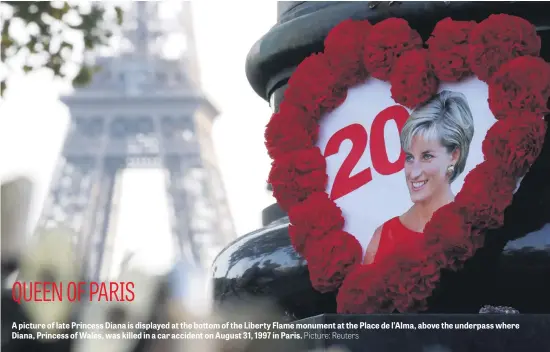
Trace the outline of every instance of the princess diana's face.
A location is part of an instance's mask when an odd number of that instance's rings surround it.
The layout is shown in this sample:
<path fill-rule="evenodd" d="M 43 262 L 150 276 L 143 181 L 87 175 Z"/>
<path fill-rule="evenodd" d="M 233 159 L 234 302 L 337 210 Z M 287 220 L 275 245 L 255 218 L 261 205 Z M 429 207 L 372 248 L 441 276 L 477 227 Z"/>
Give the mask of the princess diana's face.
<path fill-rule="evenodd" d="M 422 202 L 428 200 L 440 192 L 447 192 L 450 186 L 447 171 L 448 167 L 453 164 L 452 156 L 440 142 L 434 139 L 426 139 L 421 136 L 415 136 L 412 140 L 410 150 L 406 151 L 405 172 L 407 184 L 410 194 L 413 203 Z"/>

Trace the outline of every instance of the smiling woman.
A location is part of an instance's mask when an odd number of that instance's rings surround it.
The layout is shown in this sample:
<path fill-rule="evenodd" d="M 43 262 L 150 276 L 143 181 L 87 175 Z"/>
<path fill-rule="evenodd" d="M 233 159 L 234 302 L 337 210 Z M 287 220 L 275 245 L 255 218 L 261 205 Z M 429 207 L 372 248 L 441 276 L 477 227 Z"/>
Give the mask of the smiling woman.
<path fill-rule="evenodd" d="M 387 221 L 376 230 L 367 248 L 364 260 L 364 264 L 370 264 L 378 257 L 393 253 L 397 245 L 403 245 L 420 235 L 435 211 L 454 200 L 454 194 L 451 188 L 451 183 L 464 171 L 474 133 L 474 123 L 472 113 L 467 100 L 464 94 L 447 90 L 443 90 L 429 101 L 413 111 L 404 125 L 400 135 L 401 146 L 406 156 L 404 168 L 406 183 L 413 205 L 404 213 Z"/>
<path fill-rule="evenodd" d="M 221 304 L 261 297 L 275 301 L 287 315 L 296 318 L 328 313 L 383 313 L 387 312 L 476 313 L 486 304 L 511 306 L 523 313 L 541 313 L 550 311 L 544 277 L 548 277 L 548 233 L 540 228 L 549 221 L 548 139 L 545 135 L 544 109 L 534 108 L 531 117 L 521 113 L 506 118 L 529 97 L 538 106 L 546 106 L 547 96 L 526 93 L 546 87 L 550 79 L 540 79 L 544 59 L 548 58 L 548 31 L 542 28 L 549 20 L 537 3 L 499 2 L 437 2 L 420 5 L 414 2 L 357 3 L 353 2 L 286 2 L 277 23 L 251 50 L 247 62 L 247 75 L 257 94 L 272 102 L 274 112 L 265 134 L 267 150 L 274 161 L 270 181 L 276 199 L 289 216 L 242 237 L 224 249 L 214 263 L 215 297 Z M 412 138 L 403 152 L 400 134 L 412 110 L 443 90 L 462 93 L 466 97 L 475 124 L 467 154 L 464 147 L 448 148 L 441 139 Z M 393 218 L 395 230 L 410 232 L 410 240 L 379 264 L 359 265 L 377 227 Z M 397 216 L 437 195 L 445 195 L 450 204 L 439 209 L 425 228 L 401 222 Z M 497 72 L 500 84 L 487 84 L 487 78 Z M 510 81 L 519 82 L 520 90 L 509 92 Z M 459 159 L 467 157 L 463 170 Z M 436 136 L 426 132 L 421 137 Z M 499 52 L 500 58 L 488 53 Z"/>

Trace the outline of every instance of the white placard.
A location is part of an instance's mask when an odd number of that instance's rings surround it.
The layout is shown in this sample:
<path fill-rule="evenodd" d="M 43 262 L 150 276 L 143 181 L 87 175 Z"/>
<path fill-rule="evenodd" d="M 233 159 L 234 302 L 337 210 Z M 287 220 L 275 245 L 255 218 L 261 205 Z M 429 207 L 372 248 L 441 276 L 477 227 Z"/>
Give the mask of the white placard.
<path fill-rule="evenodd" d="M 327 191 L 342 210 L 346 219 L 345 230 L 354 235 L 365 249 L 369 243 L 376 228 L 392 218 L 401 215 L 413 205 L 406 182 L 404 168 L 405 162 L 401 153 L 400 137 L 396 119 L 404 123 L 411 111 L 399 105 L 391 98 L 390 84 L 370 77 L 365 83 L 350 89 L 344 103 L 322 119 L 318 144 L 327 161 L 327 171 L 329 178 Z M 474 77 L 459 83 L 441 85 L 439 91 L 447 90 L 461 93 L 465 96 L 473 117 L 475 130 L 466 164 L 465 169 L 450 186 L 455 195 L 459 192 L 469 171 L 483 161 L 481 146 L 488 130 L 496 121 L 488 106 L 488 85 Z M 356 176 L 353 182 L 341 182 L 335 188 L 335 178 L 340 171 L 340 178 L 347 179 L 346 167 L 350 170 L 350 177 Z M 345 137 L 355 135 L 353 147 L 357 152 L 350 155 L 353 142 Z M 378 168 L 373 167 L 373 155 Z M 382 147 L 385 142 L 386 158 Z M 366 168 L 370 169 L 371 178 L 367 173 Z M 338 197 L 353 188 L 353 191 Z M 327 148 L 330 139 L 332 144 Z M 347 187 L 340 187 L 345 183 Z"/>

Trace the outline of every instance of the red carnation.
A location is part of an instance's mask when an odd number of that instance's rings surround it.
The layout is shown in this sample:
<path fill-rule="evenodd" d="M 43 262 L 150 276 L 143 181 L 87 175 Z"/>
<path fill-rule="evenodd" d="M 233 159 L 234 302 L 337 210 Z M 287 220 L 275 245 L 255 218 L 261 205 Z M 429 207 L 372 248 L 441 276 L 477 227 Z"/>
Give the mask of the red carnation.
<path fill-rule="evenodd" d="M 421 311 L 425 309 L 425 299 L 430 296 L 435 284 L 439 278 L 439 262 L 419 261 L 418 258 L 426 258 L 429 253 L 424 240 L 415 239 L 414 241 L 408 241 L 402 245 L 396 246 L 391 256 L 380 258 L 376 264 L 377 270 L 384 269 L 384 282 L 387 290 L 386 297 L 392 301 L 393 308 L 399 312 Z"/>
<path fill-rule="evenodd" d="M 330 31 L 324 42 L 325 48 L 324 52 L 327 58 L 330 68 L 337 76 L 342 85 L 349 87 L 361 82 L 367 77 L 367 73 L 363 64 L 363 48 L 365 41 L 367 35 L 372 26 L 367 20 L 359 21 L 348 19 L 340 23 Z"/>
<path fill-rule="evenodd" d="M 482 144 L 482 150 L 486 160 L 498 163 L 508 170 L 510 170 L 511 175 L 518 177 L 524 176 L 540 154 L 543 146 L 546 133 L 546 123 L 541 117 L 532 117 L 520 120 L 514 120 L 508 119 L 499 121 L 492 126 L 488 131 L 485 139 Z"/>
<path fill-rule="evenodd" d="M 273 158 L 285 153 L 296 150 L 312 147 L 317 140 L 319 129 L 317 122 L 308 115 L 301 109 L 289 104 L 281 103 L 281 110 L 273 115 L 266 127 L 265 136 L 265 143 L 269 156 Z"/>
<path fill-rule="evenodd" d="M 272 185 L 273 191 L 273 195 L 283 210 L 288 211 L 295 204 L 303 200 L 312 192 L 320 192 L 325 190 L 327 180 L 326 167 L 326 162 L 318 146 L 306 149 L 298 150 L 281 155 L 274 160 L 268 179 L 268 183 Z"/>
<path fill-rule="evenodd" d="M 285 101 L 301 108 L 311 116 L 320 119 L 323 113 L 341 104 L 345 99 L 347 94 L 347 90 L 343 88 L 338 76 L 330 69 L 327 57 L 323 54 L 313 54 L 302 61 L 290 78 L 284 96 Z"/>
<path fill-rule="evenodd" d="M 496 15 L 492 15 L 474 27 L 469 36 L 469 49 L 468 60 L 471 68 L 478 78 L 484 81 L 488 81 L 491 76 L 497 71 L 503 63 L 520 56 L 539 56 L 541 47 L 541 41 L 539 36 L 537 35 L 535 26 L 522 18 L 505 14 L 500 14 Z"/>
<path fill-rule="evenodd" d="M 308 233 L 299 228 L 297 228 L 291 224 L 290 224 L 288 228 L 289 235 L 290 241 L 293 247 L 296 251 L 298 253 L 302 255 L 304 255 L 304 251 L 306 246 L 306 242 L 309 240 Z"/>
<path fill-rule="evenodd" d="M 313 55 L 304 60 L 290 80 L 280 112 L 274 115 L 266 130 L 266 144 L 270 155 L 275 159 L 269 178 L 274 187 L 274 194 L 283 207 L 287 209 L 290 218 L 289 235 L 292 245 L 308 262 L 311 282 L 316 289 L 322 292 L 338 289 L 338 313 L 383 313 L 420 311 L 427 308 L 427 300 L 440 278 L 441 269 L 456 270 L 484 244 L 484 231 L 502 226 L 505 210 L 512 201 L 519 176 L 523 175 L 541 152 L 546 126 L 541 117 L 550 110 L 550 69 L 544 61 L 530 57 L 540 52 L 540 41 L 532 25 L 516 17 L 505 15 L 495 15 L 478 25 L 445 19 L 437 25 L 428 43 L 429 51 L 422 50 L 421 38 L 403 19 L 388 19 L 371 27 L 368 22 L 346 21 L 335 27 L 326 39 L 326 53 Z M 438 76 L 447 81 L 456 81 L 469 74 L 469 65 L 479 78 L 489 82 L 489 105 L 499 122 L 490 129 L 482 146 L 486 160 L 467 174 L 463 188 L 453 202 L 439 209 L 425 228 L 423 240 L 399 241 L 389 255 L 379 258 L 371 265 L 360 265 L 363 250 L 355 238 L 343 230 L 345 221 L 340 208 L 326 194 L 326 162 L 315 144 L 319 133 L 318 122 L 322 115 L 345 101 L 348 87 L 366 77 L 367 69 L 375 78 L 387 80 L 390 76 L 394 100 L 412 108 L 430 98 L 437 90 Z"/>
<path fill-rule="evenodd" d="M 469 50 L 468 41 L 469 34 L 476 25 L 475 21 L 455 21 L 450 18 L 446 18 L 438 22 L 430 37 L 427 42 L 429 53 L 430 61 L 438 78 L 443 81 L 454 82 L 458 81 L 471 74 L 471 70 L 468 64 L 467 59 Z"/>
<path fill-rule="evenodd" d="M 393 302 L 388 296 L 388 292 L 386 286 L 387 280 L 385 276 L 389 268 L 381 267 L 375 263 L 368 265 L 360 265 L 354 270 L 349 273 L 339 289 L 337 297 L 337 312 L 341 314 L 361 314 L 384 313 L 392 313 L 395 309 Z"/>
<path fill-rule="evenodd" d="M 492 229 L 501 227 L 504 222 L 504 211 L 511 203 L 516 184 L 516 179 L 509 176 L 507 172 L 498 164 L 489 161 L 485 161 L 469 172 L 464 181 L 464 185 L 461 191 L 456 195 L 455 200 L 458 207 L 464 210 L 467 217 L 467 221 L 475 227 L 485 229 Z"/>
<path fill-rule="evenodd" d="M 471 240 L 472 225 L 468 222 L 468 218 L 465 209 L 454 203 L 450 203 L 438 209 L 432 216 L 432 219 L 427 223 L 424 232 L 426 236 L 426 242 L 434 248 L 429 252 L 434 252 L 435 249 L 442 254 L 439 258 L 443 263 L 443 267 L 452 270 L 456 270 L 461 268 L 464 262 L 472 256 L 478 248 Z"/>
<path fill-rule="evenodd" d="M 418 49 L 422 47 L 422 40 L 418 32 L 410 28 L 407 21 L 399 18 L 389 18 L 374 25 L 367 36 L 364 48 L 364 54 L 363 58 L 366 69 L 372 76 L 378 79 L 387 81 L 395 62 L 404 52 L 414 49 Z"/>
<path fill-rule="evenodd" d="M 466 219 L 463 210 L 458 207 L 452 202 L 441 207 L 433 213 L 432 217 L 425 227 L 424 231 L 426 238 L 426 243 L 430 246 L 437 245 L 443 243 L 456 243 L 464 240 L 464 233 L 469 233 L 470 225 L 466 224 Z"/>
<path fill-rule="evenodd" d="M 439 83 L 435 75 L 429 62 L 427 49 L 417 49 L 405 52 L 396 62 L 390 78 L 392 98 L 398 103 L 412 109 L 416 106 L 430 99 L 437 91 Z"/>
<path fill-rule="evenodd" d="M 313 287 L 318 291 L 323 293 L 332 291 L 338 288 L 344 279 L 362 260 L 362 247 L 354 236 L 344 231 L 334 231 L 322 239 L 314 242 L 308 242 L 304 253 L 308 263 L 308 268 L 311 282 Z"/>
<path fill-rule="evenodd" d="M 386 284 L 388 291 L 388 296 L 392 301 L 396 311 L 403 313 L 410 312 L 416 312 L 426 310 L 426 300 L 431 294 L 436 285 L 436 283 L 440 278 L 440 268 L 439 263 L 428 261 L 419 261 L 416 256 L 409 255 L 395 260 L 394 259 L 392 267 L 388 271 Z"/>
<path fill-rule="evenodd" d="M 324 237 L 328 233 L 334 231 L 342 230 L 344 225 L 344 218 L 340 209 L 333 201 L 329 199 L 327 194 L 324 191 L 311 193 L 305 200 L 291 207 L 288 212 L 290 223 L 289 232 L 293 244 L 298 252 L 303 252 L 306 239 L 318 240 Z"/>
<path fill-rule="evenodd" d="M 497 119 L 510 118 L 521 118 L 531 113 L 539 117 L 550 112 L 549 100 L 550 96 L 550 65 L 541 58 L 537 57 L 526 56 L 517 58 L 501 66 L 500 70 L 495 74 L 494 78 L 489 85 L 489 106 L 494 115 Z"/>

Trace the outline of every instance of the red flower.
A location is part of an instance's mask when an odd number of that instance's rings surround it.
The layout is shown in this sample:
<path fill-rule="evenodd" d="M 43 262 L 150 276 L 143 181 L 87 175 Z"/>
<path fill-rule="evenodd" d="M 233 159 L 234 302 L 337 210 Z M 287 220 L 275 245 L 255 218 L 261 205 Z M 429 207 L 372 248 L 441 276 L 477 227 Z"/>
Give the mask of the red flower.
<path fill-rule="evenodd" d="M 309 237 L 309 233 L 302 228 L 294 226 L 291 223 L 288 228 L 290 240 L 291 243 L 296 252 L 303 255 L 306 247 L 306 242 L 311 242 L 311 239 Z"/>
<path fill-rule="evenodd" d="M 440 278 L 440 267 L 435 262 L 425 261 L 420 261 L 414 256 L 408 256 L 394 261 L 394 265 L 388 272 L 388 278 L 386 282 L 389 297 L 391 297 L 395 310 L 402 313 L 422 311 L 426 309 L 426 300 L 431 294 Z"/>
<path fill-rule="evenodd" d="M 269 155 L 273 158 L 285 153 L 292 151 L 313 147 L 317 140 L 319 129 L 318 123 L 302 110 L 290 104 L 283 103 L 279 112 L 272 115 L 270 120 L 266 127 L 265 136 L 265 143 Z"/>
<path fill-rule="evenodd" d="M 412 109 L 418 105 L 427 101 L 437 92 L 439 82 L 436 77 L 429 62 L 427 50 L 423 49 L 418 49 L 405 52 L 396 62 L 390 78 L 392 98 L 398 103 Z"/>
<path fill-rule="evenodd" d="M 344 219 L 341 210 L 333 201 L 329 199 L 326 193 L 324 191 L 312 193 L 302 202 L 291 207 L 288 213 L 290 222 L 289 233 L 293 243 L 298 252 L 302 252 L 307 237 L 317 240 L 321 239 L 328 233 L 334 231 L 342 230 L 344 225 Z"/>
<path fill-rule="evenodd" d="M 480 23 L 470 32 L 469 39 L 470 45 L 468 59 L 471 68 L 478 78 L 484 81 L 488 81 L 491 76 L 497 71 L 503 63 L 520 56 L 539 56 L 541 47 L 541 41 L 539 36 L 537 36 L 535 26 L 522 18 L 505 14 L 490 15 L 488 18 Z"/>
<path fill-rule="evenodd" d="M 308 268 L 311 282 L 314 288 L 320 292 L 329 292 L 338 288 L 344 279 L 355 267 L 361 263 L 362 257 L 362 247 L 354 236 L 344 231 L 334 231 L 320 240 L 313 242 L 308 242 L 305 251 L 305 257 L 308 262 Z"/>
<path fill-rule="evenodd" d="M 497 119 L 510 118 L 520 118 L 531 113 L 539 117 L 541 117 L 550 111 L 549 101 L 550 95 L 550 65 L 542 59 L 538 57 L 519 57 L 503 65 L 495 75 L 489 86 L 489 107 Z"/>
<path fill-rule="evenodd" d="M 424 241 L 411 241 L 403 246 L 397 246 L 391 256 L 387 256 L 383 258 L 377 258 L 376 269 L 384 271 L 384 282 L 386 286 L 386 297 L 391 299 L 394 311 L 402 312 L 421 311 L 425 309 L 425 305 L 422 303 L 426 298 L 430 296 L 435 285 L 431 282 L 436 282 L 439 278 L 439 267 L 437 263 L 433 262 L 429 262 L 419 261 L 418 258 L 425 258 L 428 254 L 426 245 Z M 381 308 L 375 308 L 376 311 Z"/>
<path fill-rule="evenodd" d="M 321 192 L 325 190 L 327 180 L 326 167 L 326 160 L 322 155 L 318 147 L 314 147 L 307 149 L 303 149 L 287 153 L 280 156 L 272 163 L 272 167 L 267 181 L 272 185 L 273 191 L 273 195 L 283 210 L 287 211 L 295 204 L 303 200 L 312 192 Z"/>
<path fill-rule="evenodd" d="M 462 267 L 465 261 L 475 254 L 475 252 L 478 248 L 472 244 L 470 236 L 466 235 L 471 233 L 472 229 L 472 225 L 467 220 L 468 218 L 465 209 L 454 203 L 450 203 L 438 209 L 433 215 L 431 219 L 426 225 L 424 231 L 426 234 L 426 242 L 435 249 L 436 247 L 444 256 L 437 258 L 445 264 L 443 266 L 451 270 L 456 270 Z"/>
<path fill-rule="evenodd" d="M 446 18 L 438 22 L 430 37 L 427 42 L 429 53 L 430 61 L 438 78 L 443 81 L 454 82 L 458 81 L 472 73 L 467 61 L 469 49 L 468 42 L 468 36 L 470 32 L 477 24 L 473 21 L 455 21 L 450 18 Z"/>
<path fill-rule="evenodd" d="M 546 123 L 541 117 L 532 117 L 520 120 L 512 120 L 508 119 L 499 121 L 492 126 L 488 131 L 485 139 L 482 144 L 482 150 L 486 160 L 499 164 L 507 170 L 515 177 L 520 177 L 525 175 L 530 167 L 535 162 L 541 151 L 543 146 L 546 133 Z"/>
<path fill-rule="evenodd" d="M 323 113 L 341 104 L 346 99 L 347 90 L 343 89 L 343 85 L 338 81 L 339 77 L 334 72 L 330 70 L 327 58 L 324 54 L 314 54 L 303 60 L 289 80 L 287 89 L 284 96 L 285 101 L 301 108 L 311 116 L 320 119 Z"/>
<path fill-rule="evenodd" d="M 443 242 L 454 243 L 464 240 L 464 230 L 469 230 L 469 226 L 465 224 L 465 218 L 462 211 L 456 207 L 454 203 L 450 203 L 441 207 L 433 213 L 431 219 L 426 225 L 424 229 L 427 244 L 431 246 L 439 244 Z"/>
<path fill-rule="evenodd" d="M 498 228 L 502 226 L 504 222 L 504 210 L 510 205 L 516 185 L 516 179 L 509 176 L 505 169 L 498 164 L 487 161 L 485 161 L 469 172 L 464 181 L 463 189 L 456 195 L 455 200 L 458 207 L 464 210 L 467 215 L 467 221 L 473 226 L 477 228 L 490 229 Z"/>
<path fill-rule="evenodd" d="M 301 64 L 290 80 L 280 112 L 273 116 L 266 130 L 266 146 L 271 157 L 275 159 L 269 180 L 274 186 L 274 195 L 288 212 L 290 220 L 289 233 L 293 247 L 307 259 L 312 283 L 317 290 L 324 292 L 339 288 L 337 300 L 339 313 L 371 313 L 416 312 L 426 309 L 427 301 L 439 281 L 441 269 L 457 270 L 484 245 L 484 232 L 503 225 L 505 210 L 512 200 L 519 176 L 524 175 L 540 153 L 546 128 L 541 118 L 550 108 L 547 104 L 550 93 L 550 70 L 547 63 L 528 55 L 539 55 L 540 43 L 532 25 L 516 17 L 505 15 L 495 15 L 478 25 L 445 19 L 437 25 L 428 43 L 430 52 L 421 49 L 422 41 L 403 19 L 387 19 L 370 28 L 368 22 L 346 21 L 333 29 L 325 41 L 325 55 L 313 55 Z M 479 78 L 486 80 L 493 75 L 489 85 L 489 105 L 499 122 L 490 129 L 482 147 L 486 160 L 467 174 L 463 188 L 453 202 L 439 209 L 425 228 L 423 239 L 401 242 L 386 256 L 369 265 L 360 265 L 362 249 L 354 237 L 343 231 L 344 218 L 340 209 L 325 192 L 327 178 L 325 160 L 315 145 L 319 131 L 318 122 L 326 112 L 336 107 L 345 100 L 347 88 L 365 78 L 367 69 L 374 77 L 385 80 L 391 77 L 392 93 L 395 100 L 409 107 L 422 103 L 437 91 L 438 79 L 456 81 L 469 74 L 469 65 Z"/>
<path fill-rule="evenodd" d="M 349 314 L 392 313 L 395 309 L 393 302 L 388 296 L 388 291 L 386 288 L 385 270 L 376 264 L 358 265 L 355 270 L 349 273 L 339 289 L 337 297 L 337 312 L 341 314 Z"/>
<path fill-rule="evenodd" d="M 365 42 L 363 58 L 365 67 L 370 74 L 374 77 L 381 80 L 388 80 L 392 69 L 396 60 L 406 51 L 414 49 L 418 49 L 422 47 L 422 40 L 418 32 L 410 28 L 407 21 L 399 18 L 389 18 L 374 25 L 368 34 Z"/>
<path fill-rule="evenodd" d="M 342 85 L 349 87 L 361 82 L 367 77 L 367 73 L 363 64 L 363 47 L 368 33 L 372 26 L 368 21 L 357 21 L 349 19 L 340 23 L 330 31 L 324 42 L 325 48 L 324 52 L 327 57 L 328 63 L 331 69 L 335 74 Z"/>

